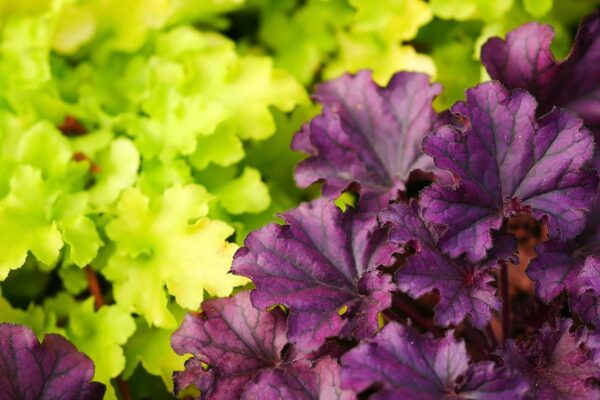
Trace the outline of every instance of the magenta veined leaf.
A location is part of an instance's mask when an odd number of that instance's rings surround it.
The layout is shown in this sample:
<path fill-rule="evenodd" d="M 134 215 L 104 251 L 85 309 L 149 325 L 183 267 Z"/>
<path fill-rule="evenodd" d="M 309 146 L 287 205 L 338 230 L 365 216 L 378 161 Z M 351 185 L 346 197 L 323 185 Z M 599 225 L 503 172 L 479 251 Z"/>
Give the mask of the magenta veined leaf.
<path fill-rule="evenodd" d="M 588 381 L 593 378 L 600 379 L 600 366 L 593 361 L 593 350 L 585 346 L 589 335 L 585 328 L 581 328 L 571 333 L 572 320 L 556 321 L 556 328 L 546 323 L 535 336 L 524 342 L 508 341 L 498 353 L 507 366 L 520 372 L 525 379 L 530 383 L 531 390 L 530 397 L 535 400 L 588 399 L 600 397 L 600 391 Z"/>
<path fill-rule="evenodd" d="M 455 340 L 451 330 L 443 338 L 435 339 L 429 335 L 419 335 L 411 328 L 392 321 L 373 339 L 366 340 L 342 357 L 342 387 L 353 390 L 358 393 L 375 387 L 375 393 L 370 399 L 423 400 L 454 399 L 471 399 L 504 400 L 523 399 L 528 386 L 524 380 L 505 368 L 496 368 L 492 362 L 484 362 L 469 365 L 469 359 L 464 342 Z"/>
<path fill-rule="evenodd" d="M 458 186 L 453 188 L 436 183 L 420 192 L 424 219 L 446 226 L 447 231 L 437 244 L 453 258 L 465 253 L 470 263 L 482 260 L 492 245 L 492 231 L 500 229 L 505 219 L 518 214 L 527 214 L 547 222 L 550 236 L 563 241 L 574 238 L 584 229 L 587 214 L 591 208 L 598 181 L 596 171 L 584 167 L 593 155 L 594 143 L 591 133 L 583 127 L 581 120 L 572 113 L 556 109 L 539 119 L 535 118 L 536 100 L 524 90 L 507 90 L 496 82 L 488 82 L 468 90 L 466 94 L 466 102 L 458 102 L 452 108 L 454 123 L 439 128 L 423 141 L 424 152 L 434 157 L 436 166 L 451 171 L 459 180 Z"/>
<path fill-rule="evenodd" d="M 354 338 L 360 339 L 372 336 L 378 329 L 378 313 L 391 306 L 391 292 L 394 288 L 390 275 L 378 271 L 377 266 L 393 264 L 396 246 L 387 241 L 387 232 L 379 227 L 375 218 L 364 218 L 363 214 L 351 208 L 343 212 L 327 199 L 322 199 L 307 203 L 281 215 L 287 225 L 270 224 L 250 234 L 245 241 L 245 246 L 236 253 L 233 263 L 232 272 L 252 278 L 256 288 L 252 293 L 252 303 L 261 310 L 281 303 L 290 310 L 288 325 L 288 337 L 300 350 L 308 352 L 317 350 L 329 337 Z"/>
<path fill-rule="evenodd" d="M 325 357 L 313 359 L 290 348 L 286 336 L 286 315 L 279 307 L 269 311 L 261 311 L 252 306 L 249 292 L 240 292 L 235 297 L 207 300 L 202 304 L 203 314 L 188 314 L 180 327 L 172 337 L 173 348 L 180 354 L 193 354 L 192 358 L 187 361 L 185 371 L 174 373 L 175 392 L 179 393 L 191 384 L 200 390 L 200 399 L 226 400 L 235 398 L 252 399 L 292 398 L 297 399 L 318 399 L 320 395 L 333 394 L 330 399 L 349 400 L 354 399 L 350 392 L 341 390 L 339 384 L 339 364 L 333 358 Z"/>
<path fill-rule="evenodd" d="M 545 113 L 555 105 L 576 111 L 583 119 L 586 125 L 591 128 L 600 128 L 600 12 L 595 12 L 586 18 L 580 26 L 569 56 L 562 62 L 556 62 L 550 48 L 554 35 L 553 29 L 549 26 L 533 22 L 524 25 L 508 33 L 505 41 L 498 38 L 492 38 L 482 48 L 481 58 L 491 77 L 498 80 L 509 88 L 523 88 L 532 93 L 540 104 L 540 112 Z"/>
<path fill-rule="evenodd" d="M 441 326 L 458 324 L 468 316 L 477 328 L 483 329 L 491 318 L 491 311 L 500 309 L 501 303 L 496 293 L 496 289 L 489 284 L 495 280 L 491 273 L 502 259 L 506 262 L 516 251 L 517 246 L 516 241 L 512 235 L 498 233 L 494 235 L 494 245 L 484 261 L 470 264 L 463 255 L 453 259 L 437 248 L 437 243 L 444 230 L 434 224 L 428 223 L 421 218 L 419 208 L 416 202 L 409 203 L 395 203 L 381 213 L 379 221 L 390 226 L 390 240 L 398 245 L 412 247 L 416 253 L 407 257 L 404 265 L 397 270 L 394 277 L 399 289 L 416 299 L 433 290 L 439 291 L 440 300 L 434 309 L 435 323 Z"/>
<path fill-rule="evenodd" d="M 296 181 L 301 188 L 318 181 L 323 181 L 323 195 L 334 198 L 354 185 L 358 186 L 362 205 L 375 210 L 381 209 L 389 201 L 398 197 L 398 191 L 406 191 L 406 184 L 412 171 L 430 172 L 435 170 L 431 159 L 423 154 L 421 147 L 422 140 L 437 122 L 438 117 L 432 106 L 432 101 L 441 90 L 440 84 L 431 84 L 427 75 L 418 73 L 400 72 L 393 76 L 386 87 L 380 87 L 372 79 L 370 71 L 362 71 L 354 75 L 347 74 L 339 78 L 319 85 L 313 97 L 324 106 L 322 113 L 310 120 L 294 138 L 292 148 L 310 155 L 298 165 L 295 174 Z"/>
<path fill-rule="evenodd" d="M 94 366 L 91 360 L 85 355 L 77 351 L 74 345 L 58 334 L 49 334 L 45 336 L 43 342 L 39 343 L 32 331 L 25 326 L 3 323 L 0 326 L 0 398 L 8 400 L 98 400 L 102 399 L 105 391 L 104 385 L 96 382 L 91 382 L 94 374 Z"/>

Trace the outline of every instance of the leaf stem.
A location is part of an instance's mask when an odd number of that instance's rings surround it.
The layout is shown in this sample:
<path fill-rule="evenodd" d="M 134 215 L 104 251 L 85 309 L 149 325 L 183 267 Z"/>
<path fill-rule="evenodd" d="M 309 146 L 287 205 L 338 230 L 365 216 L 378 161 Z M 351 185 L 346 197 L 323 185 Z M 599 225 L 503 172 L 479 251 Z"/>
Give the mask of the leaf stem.
<path fill-rule="evenodd" d="M 95 309 L 97 310 L 106 304 L 97 275 L 93 268 L 89 264 L 84 268 L 90 292 L 94 300 Z M 116 385 L 117 384 L 121 400 L 131 400 L 132 398 L 131 392 L 127 382 L 121 378 L 121 375 L 115 378 Z"/>
<path fill-rule="evenodd" d="M 491 350 L 495 349 L 498 345 L 497 339 L 490 325 L 488 324 L 485 329 L 485 336 L 487 340 L 488 344 L 488 346 Z"/>
<path fill-rule="evenodd" d="M 394 295 L 392 302 L 392 309 L 388 310 L 393 318 L 397 319 L 399 316 L 397 312 L 393 309 L 396 309 L 419 325 L 426 330 L 432 333 L 436 336 L 441 336 L 441 330 L 430 320 L 421 315 L 417 310 L 401 298 L 400 296 Z"/>
<path fill-rule="evenodd" d="M 97 276 L 95 272 L 90 265 L 89 265 L 84 268 L 90 292 L 94 299 L 95 309 L 97 310 L 103 306 L 105 302 Z"/>
<path fill-rule="evenodd" d="M 501 262 L 500 281 L 500 287 L 502 302 L 502 331 L 503 341 L 507 340 L 510 336 L 511 329 L 510 324 L 510 307 L 509 284 L 509 279 L 508 266 L 506 262 Z"/>
<path fill-rule="evenodd" d="M 122 400 L 132 400 L 132 397 L 130 389 L 127 382 L 122 379 L 119 375 L 116 379 L 117 386 L 118 386 L 121 399 Z"/>

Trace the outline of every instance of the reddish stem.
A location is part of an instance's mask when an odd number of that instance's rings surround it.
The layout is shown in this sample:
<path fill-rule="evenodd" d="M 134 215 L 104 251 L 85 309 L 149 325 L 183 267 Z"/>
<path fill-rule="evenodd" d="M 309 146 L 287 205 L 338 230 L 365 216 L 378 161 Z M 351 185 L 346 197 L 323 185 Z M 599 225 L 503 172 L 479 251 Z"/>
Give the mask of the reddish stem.
<path fill-rule="evenodd" d="M 84 268 L 86 276 L 88 283 L 89 289 L 94 299 L 95 309 L 97 310 L 105 304 L 104 298 L 101 289 L 97 276 L 94 270 L 89 265 Z"/>
<path fill-rule="evenodd" d="M 434 325 L 432 321 L 426 318 L 419 313 L 416 309 L 406 302 L 399 296 L 393 296 L 393 309 L 387 310 L 394 318 L 398 318 L 399 316 L 394 309 L 396 309 L 426 330 L 432 333 L 436 336 L 441 336 L 441 331 L 438 327 Z"/>
<path fill-rule="evenodd" d="M 84 268 L 86 276 L 88 283 L 89 289 L 94 299 L 96 311 L 106 304 L 104 298 L 98 278 L 96 274 L 92 267 L 88 265 Z M 123 380 L 119 375 L 115 380 L 119 391 L 121 400 L 131 400 L 132 398 L 131 392 L 127 382 Z"/>
<path fill-rule="evenodd" d="M 498 346 L 497 339 L 490 325 L 488 324 L 485 329 L 485 335 L 488 342 L 489 346 L 490 349 L 494 349 Z"/>
<path fill-rule="evenodd" d="M 502 331 L 503 341 L 507 340 L 510 336 L 510 306 L 509 283 L 509 279 L 508 266 L 506 262 L 501 262 L 500 281 L 500 286 L 502 301 Z"/>
<path fill-rule="evenodd" d="M 125 381 L 124 381 L 120 376 L 115 379 L 118 387 L 121 399 L 122 400 L 132 400 L 132 397 L 130 389 L 127 382 Z"/>

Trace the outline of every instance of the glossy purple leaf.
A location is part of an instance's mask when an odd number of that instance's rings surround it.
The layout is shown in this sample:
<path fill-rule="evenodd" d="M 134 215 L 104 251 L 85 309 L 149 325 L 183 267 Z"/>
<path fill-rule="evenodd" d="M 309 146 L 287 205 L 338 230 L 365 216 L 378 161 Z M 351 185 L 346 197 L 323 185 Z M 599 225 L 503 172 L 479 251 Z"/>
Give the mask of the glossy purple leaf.
<path fill-rule="evenodd" d="M 576 290 L 568 292 L 568 301 L 571 312 L 580 317 L 584 322 L 589 323 L 597 327 L 600 327 L 600 297 L 595 292 L 587 291 L 574 291 Z"/>
<path fill-rule="evenodd" d="M 314 98 L 324 106 L 323 112 L 315 117 L 298 132 L 294 138 L 291 148 L 311 155 L 297 166 L 295 175 L 297 184 L 302 188 L 318 181 L 323 181 L 323 195 L 335 198 L 354 184 L 360 187 L 361 203 L 373 209 L 379 209 L 398 196 L 398 191 L 403 191 L 412 170 L 430 171 L 434 169 L 431 159 L 423 154 L 421 148 L 422 139 L 434 126 L 438 117 L 432 107 L 432 101 L 441 90 L 440 84 L 431 84 L 427 75 L 418 73 L 402 72 L 393 76 L 386 87 L 380 87 L 372 79 L 370 71 L 362 71 L 355 75 L 346 75 L 318 86 Z"/>
<path fill-rule="evenodd" d="M 549 302 L 565 289 L 569 294 L 569 302 L 571 309 L 585 321 L 596 325 L 600 322 L 598 301 L 597 297 L 600 293 L 600 196 L 596 196 L 595 203 L 589 216 L 584 231 L 573 240 L 562 243 L 554 239 L 536 246 L 537 257 L 533 259 L 527 269 L 528 276 L 536 282 L 536 292 L 543 301 Z"/>
<path fill-rule="evenodd" d="M 244 247 L 237 252 L 233 261 L 232 272 L 252 278 L 256 288 L 252 293 L 253 304 L 262 310 L 280 303 L 290 309 L 288 337 L 301 350 L 307 352 L 317 350 L 328 337 L 354 337 L 359 339 L 372 336 L 378 330 L 378 313 L 391 305 L 391 292 L 394 288 L 390 276 L 375 269 L 380 265 L 388 265 L 394 262 L 392 255 L 396 247 L 388 242 L 386 231 L 378 228 L 378 222 L 373 218 L 363 219 L 360 213 L 350 208 L 344 213 L 326 198 L 309 203 L 305 203 L 281 216 L 288 225 L 271 224 L 248 235 Z"/>
<path fill-rule="evenodd" d="M 542 25 L 534 22 L 523 25 L 509 33 L 505 41 L 498 38 L 492 38 L 482 48 L 481 58 L 491 77 L 500 81 L 509 88 L 524 88 L 535 96 L 540 103 L 540 112 L 545 113 L 554 106 L 558 106 L 570 109 L 578 113 L 589 127 L 600 127 L 600 12 L 595 12 L 584 20 L 579 29 L 569 56 L 563 62 L 557 62 L 552 54 L 550 47 L 554 34 L 553 29 L 547 25 Z"/>
<path fill-rule="evenodd" d="M 436 244 L 442 232 L 439 226 L 426 222 L 421 218 L 418 205 L 414 201 L 410 204 L 398 203 L 392 205 L 381 213 L 380 221 L 391 226 L 390 240 L 401 246 L 409 246 L 415 248 L 415 254 L 407 257 L 405 264 L 396 272 L 395 279 L 400 289 L 415 299 L 433 290 L 438 290 L 440 299 L 434 310 L 435 324 L 445 326 L 459 323 L 468 316 L 476 327 L 482 329 L 491 320 L 491 310 L 499 310 L 501 303 L 496 294 L 496 289 L 489 284 L 495 280 L 490 271 L 496 268 L 500 259 L 508 260 L 516 251 L 517 246 L 516 241 L 511 235 L 496 235 L 495 244 L 485 261 L 474 263 L 466 262 L 465 257 L 451 258 L 437 248 Z"/>
<path fill-rule="evenodd" d="M 271 311 L 261 311 L 252 306 L 249 292 L 240 292 L 235 297 L 207 300 L 202 304 L 203 314 L 188 314 L 180 327 L 172 337 L 173 348 L 180 354 L 192 354 L 193 358 L 187 361 L 185 371 L 174 373 L 176 395 L 191 384 L 201 391 L 199 398 L 221 400 L 238 398 L 245 399 L 271 399 L 280 395 L 284 398 L 317 399 L 320 393 L 333 393 L 332 399 L 348 400 L 353 398 L 350 392 L 340 390 L 339 382 L 339 366 L 334 359 L 322 358 L 313 362 L 301 354 L 290 349 L 286 337 L 286 317 L 282 309 L 276 308 Z"/>
<path fill-rule="evenodd" d="M 600 367 L 593 362 L 593 352 L 585 346 L 588 335 L 586 330 L 582 328 L 574 332 L 569 331 L 573 322 L 569 320 L 564 320 L 557 323 L 558 327 L 552 327 L 548 324 L 544 325 L 536 335 L 525 342 L 516 342 L 509 340 L 498 354 L 504 361 L 506 365 L 520 372 L 525 379 L 530 383 L 531 391 L 530 395 L 532 399 L 541 400 L 567 400 L 600 398 L 600 391 L 589 383 L 589 379 L 600 379 Z"/>
<path fill-rule="evenodd" d="M 292 399 L 303 400 L 321 399 L 342 400 L 352 400 L 357 398 L 350 390 L 342 390 L 340 386 L 340 366 L 336 360 L 329 358 L 323 358 L 314 367 L 310 368 L 311 362 L 296 361 L 292 367 L 273 369 L 262 373 L 245 389 L 242 399 L 251 400 Z"/>
<path fill-rule="evenodd" d="M 494 367 L 493 363 L 488 362 L 475 364 L 470 366 L 465 344 L 454 339 L 451 331 L 442 339 L 435 339 L 428 335 L 419 335 L 410 328 L 391 321 L 374 339 L 366 340 L 342 357 L 342 387 L 361 393 L 369 389 L 374 389 L 375 393 L 370 399 L 422 400 L 455 399 L 473 399 L 510 400 L 523 398 L 528 385 L 508 370 Z"/>
<path fill-rule="evenodd" d="M 91 360 L 60 335 L 48 334 L 40 344 L 31 330 L 25 326 L 3 323 L 0 326 L 0 398 L 7 400 L 89 400 L 102 399 L 105 391 L 104 385 L 96 382 L 90 382 L 94 374 L 94 366 Z"/>
<path fill-rule="evenodd" d="M 591 208 L 598 181 L 595 171 L 582 168 L 592 156 L 594 145 L 592 135 L 583 127 L 580 119 L 568 112 L 555 110 L 539 119 L 535 118 L 536 100 L 523 90 L 508 91 L 496 82 L 489 82 L 468 90 L 466 102 L 457 102 L 451 110 L 456 116 L 454 123 L 439 128 L 423 142 L 424 151 L 433 157 L 437 167 L 449 170 L 459 178 L 459 187 L 453 188 L 436 183 L 420 192 L 424 218 L 448 228 L 438 245 L 453 258 L 465 253 L 470 262 L 481 261 L 492 244 L 492 231 L 500 228 L 507 217 L 519 214 L 529 214 L 538 219 L 547 220 L 550 235 L 562 241 L 574 238 L 584 229 L 587 211 Z"/>

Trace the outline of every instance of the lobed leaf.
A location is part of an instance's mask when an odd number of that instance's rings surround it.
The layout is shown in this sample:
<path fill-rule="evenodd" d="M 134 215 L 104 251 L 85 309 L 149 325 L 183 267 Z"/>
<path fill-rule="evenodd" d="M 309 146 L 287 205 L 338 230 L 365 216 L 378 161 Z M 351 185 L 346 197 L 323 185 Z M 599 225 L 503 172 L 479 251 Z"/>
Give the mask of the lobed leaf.
<path fill-rule="evenodd" d="M 377 271 L 378 266 L 392 264 L 395 246 L 387 242 L 386 232 L 378 227 L 375 218 L 367 218 L 356 210 L 348 209 L 344 213 L 328 200 L 322 199 L 307 203 L 282 215 L 286 225 L 271 224 L 250 234 L 246 239 L 245 246 L 236 253 L 232 268 L 233 273 L 251 277 L 256 287 L 252 294 L 252 303 L 262 310 L 280 303 L 290 310 L 288 337 L 300 350 L 307 352 L 317 350 L 328 337 L 355 337 L 359 339 L 372 336 L 378 329 L 378 313 L 391 305 L 392 277 Z"/>
<path fill-rule="evenodd" d="M 528 214 L 547 223 L 550 235 L 562 241 L 574 238 L 584 229 L 587 212 L 591 209 L 598 181 L 596 171 L 584 168 L 593 155 L 593 138 L 580 119 L 568 112 L 555 110 L 539 119 L 535 118 L 536 101 L 529 93 L 520 90 L 508 91 L 496 82 L 489 82 L 468 90 L 466 102 L 457 102 L 452 109 L 456 119 L 452 124 L 440 127 L 423 141 L 424 152 L 433 157 L 438 168 L 447 169 L 458 177 L 459 183 L 456 188 L 435 184 L 420 193 L 424 219 L 449 227 L 438 245 L 453 258 L 465 253 L 469 262 L 475 262 L 484 258 L 486 252 L 492 245 L 492 230 L 499 230 L 506 218 L 519 214 Z"/>

